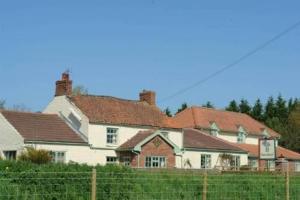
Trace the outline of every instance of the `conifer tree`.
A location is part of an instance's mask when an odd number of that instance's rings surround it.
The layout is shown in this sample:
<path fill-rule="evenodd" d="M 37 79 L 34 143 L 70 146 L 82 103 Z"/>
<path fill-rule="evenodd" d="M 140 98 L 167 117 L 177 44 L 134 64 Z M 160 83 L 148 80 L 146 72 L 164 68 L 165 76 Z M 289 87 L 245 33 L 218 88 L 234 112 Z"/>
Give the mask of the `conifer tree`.
<path fill-rule="evenodd" d="M 234 100 L 233 100 L 229 103 L 228 107 L 225 108 L 225 110 L 235 112 L 239 112 L 240 111 L 236 101 Z"/>
<path fill-rule="evenodd" d="M 251 107 L 246 99 L 241 99 L 239 106 L 239 109 L 241 113 L 250 114 L 251 110 Z"/>
<path fill-rule="evenodd" d="M 255 119 L 259 121 L 263 121 L 263 104 L 262 104 L 260 99 L 257 99 L 251 111 L 251 116 Z"/>

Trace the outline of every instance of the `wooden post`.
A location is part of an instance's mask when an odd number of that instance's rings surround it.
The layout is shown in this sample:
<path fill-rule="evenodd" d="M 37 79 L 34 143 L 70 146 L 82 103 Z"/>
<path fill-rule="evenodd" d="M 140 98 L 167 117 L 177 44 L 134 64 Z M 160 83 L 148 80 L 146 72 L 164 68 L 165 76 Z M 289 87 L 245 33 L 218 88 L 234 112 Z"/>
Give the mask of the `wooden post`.
<path fill-rule="evenodd" d="M 207 200 L 207 185 L 208 187 L 207 178 L 207 171 L 205 171 L 203 181 L 203 189 L 202 200 Z"/>
<path fill-rule="evenodd" d="M 97 180 L 97 175 L 96 170 L 97 169 L 93 168 L 92 173 L 91 188 L 91 200 L 96 200 L 96 196 L 97 186 L 96 188 Z"/>
<path fill-rule="evenodd" d="M 289 162 L 286 163 L 286 168 L 285 181 L 285 185 L 286 187 L 285 186 L 286 192 L 286 200 L 289 200 L 290 198 L 289 183 Z"/>

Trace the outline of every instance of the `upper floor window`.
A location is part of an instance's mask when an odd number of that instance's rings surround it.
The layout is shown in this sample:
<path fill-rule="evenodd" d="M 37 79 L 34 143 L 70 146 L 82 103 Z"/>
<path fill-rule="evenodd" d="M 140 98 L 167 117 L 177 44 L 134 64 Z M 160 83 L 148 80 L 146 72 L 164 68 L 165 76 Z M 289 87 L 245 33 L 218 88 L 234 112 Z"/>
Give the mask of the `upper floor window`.
<path fill-rule="evenodd" d="M 220 129 L 218 127 L 215 122 L 212 122 L 211 124 L 210 131 L 210 135 L 217 137 L 219 134 Z"/>
<path fill-rule="evenodd" d="M 4 151 L 3 153 L 6 160 L 16 160 L 16 156 L 17 152 L 15 151 Z"/>
<path fill-rule="evenodd" d="M 245 133 L 240 132 L 238 133 L 237 142 L 240 143 L 245 143 L 246 137 Z"/>
<path fill-rule="evenodd" d="M 201 157 L 201 168 L 204 169 L 211 169 L 211 155 L 207 154 L 202 154 Z"/>
<path fill-rule="evenodd" d="M 52 162 L 57 163 L 65 163 L 65 152 L 60 152 L 52 151 L 51 153 L 50 151 L 50 155 L 52 158 Z"/>
<path fill-rule="evenodd" d="M 111 144 L 116 145 L 117 143 L 118 133 L 118 129 L 116 128 L 107 128 L 107 144 Z"/>

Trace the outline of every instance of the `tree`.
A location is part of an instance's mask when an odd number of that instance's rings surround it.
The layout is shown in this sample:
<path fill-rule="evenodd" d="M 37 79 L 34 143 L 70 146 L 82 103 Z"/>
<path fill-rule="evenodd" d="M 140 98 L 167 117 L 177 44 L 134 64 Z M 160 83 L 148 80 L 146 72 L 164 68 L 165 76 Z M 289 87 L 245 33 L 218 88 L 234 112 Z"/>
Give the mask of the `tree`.
<path fill-rule="evenodd" d="M 279 95 L 276 102 L 275 107 L 275 116 L 281 121 L 279 122 L 286 123 L 287 123 L 289 113 L 288 108 L 286 104 L 286 101 L 281 97 L 283 96 Z"/>
<path fill-rule="evenodd" d="M 207 104 L 203 104 L 202 107 L 210 108 L 214 108 L 214 105 L 209 101 L 207 102 L 205 103 Z"/>
<path fill-rule="evenodd" d="M 5 109 L 5 100 L 0 100 L 0 109 Z"/>
<path fill-rule="evenodd" d="M 260 99 L 257 99 L 251 111 L 251 116 L 255 119 L 259 121 L 263 121 L 263 104 L 262 104 Z"/>
<path fill-rule="evenodd" d="M 75 86 L 72 91 L 72 93 L 74 96 L 81 95 L 87 95 L 88 93 L 88 89 L 86 88 L 82 85 L 77 85 L 79 86 Z"/>
<path fill-rule="evenodd" d="M 229 103 L 228 107 L 225 108 L 225 110 L 235 112 L 239 112 L 240 111 L 236 101 L 234 100 L 233 100 Z"/>
<path fill-rule="evenodd" d="M 169 108 L 168 106 L 164 111 L 164 112 L 168 117 L 172 117 L 172 114 L 170 109 Z"/>
<path fill-rule="evenodd" d="M 239 106 L 239 109 L 241 113 L 250 114 L 251 110 L 251 107 L 246 99 L 241 99 Z"/>
<path fill-rule="evenodd" d="M 265 106 L 265 111 L 264 118 L 265 122 L 266 120 L 274 117 L 276 116 L 275 112 L 276 114 L 276 107 L 274 102 L 274 98 L 272 96 L 270 97 L 269 98 Z"/>
<path fill-rule="evenodd" d="M 179 108 L 176 114 L 179 113 L 188 108 L 188 107 L 187 103 L 183 103 L 181 106 L 181 108 Z"/>
<path fill-rule="evenodd" d="M 24 104 L 16 104 L 11 108 L 9 109 L 11 110 L 21 112 L 29 112 L 32 110 L 29 108 Z"/>

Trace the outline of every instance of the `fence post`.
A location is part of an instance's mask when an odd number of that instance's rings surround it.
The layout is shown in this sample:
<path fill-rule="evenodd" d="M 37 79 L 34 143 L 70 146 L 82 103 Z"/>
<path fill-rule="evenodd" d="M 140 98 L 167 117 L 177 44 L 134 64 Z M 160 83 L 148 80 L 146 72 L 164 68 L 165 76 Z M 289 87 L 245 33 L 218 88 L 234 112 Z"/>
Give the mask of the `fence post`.
<path fill-rule="evenodd" d="M 202 200 L 207 200 L 207 171 L 205 171 L 203 181 L 203 189 Z"/>
<path fill-rule="evenodd" d="M 286 200 L 289 200 L 290 198 L 289 183 L 289 178 L 290 180 L 289 173 L 289 164 L 287 161 L 286 166 L 285 181 L 285 186 L 286 192 L 285 190 L 286 196 Z"/>
<path fill-rule="evenodd" d="M 91 188 L 91 200 L 96 200 L 96 196 L 97 186 L 96 188 L 97 180 L 97 173 L 95 168 L 93 168 L 92 173 Z"/>

